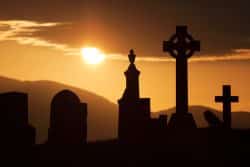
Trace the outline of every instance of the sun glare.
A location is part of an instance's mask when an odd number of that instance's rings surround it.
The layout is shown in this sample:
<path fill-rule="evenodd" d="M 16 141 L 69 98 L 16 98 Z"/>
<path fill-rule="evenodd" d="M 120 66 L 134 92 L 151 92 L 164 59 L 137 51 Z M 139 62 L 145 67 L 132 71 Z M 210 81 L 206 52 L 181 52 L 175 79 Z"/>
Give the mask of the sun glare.
<path fill-rule="evenodd" d="M 90 47 L 85 47 L 87 48 L 82 48 L 81 50 L 82 56 L 84 60 L 87 64 L 99 64 L 104 61 L 105 57 L 104 53 L 100 52 L 102 51 L 96 48 Z"/>

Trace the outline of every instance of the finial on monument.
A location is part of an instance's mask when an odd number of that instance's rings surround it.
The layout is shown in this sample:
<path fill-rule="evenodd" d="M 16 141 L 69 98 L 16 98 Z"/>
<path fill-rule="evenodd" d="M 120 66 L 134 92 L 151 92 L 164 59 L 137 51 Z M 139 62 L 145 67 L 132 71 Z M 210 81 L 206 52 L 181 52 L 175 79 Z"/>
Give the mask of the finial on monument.
<path fill-rule="evenodd" d="M 131 49 L 129 55 L 128 55 L 130 63 L 133 64 L 134 64 L 136 55 L 135 56 L 134 51 L 135 50 Z"/>

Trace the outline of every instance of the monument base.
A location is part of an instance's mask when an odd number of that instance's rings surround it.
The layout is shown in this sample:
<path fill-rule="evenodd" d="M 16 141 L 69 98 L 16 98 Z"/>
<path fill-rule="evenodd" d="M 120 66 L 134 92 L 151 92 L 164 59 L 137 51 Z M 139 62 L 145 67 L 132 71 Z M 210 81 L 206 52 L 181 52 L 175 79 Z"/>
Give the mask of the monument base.
<path fill-rule="evenodd" d="M 175 113 L 173 114 L 172 115 L 168 125 L 169 128 L 177 128 L 181 129 L 190 128 L 195 128 L 197 127 L 194 119 L 191 113 L 188 113 L 180 114 Z"/>

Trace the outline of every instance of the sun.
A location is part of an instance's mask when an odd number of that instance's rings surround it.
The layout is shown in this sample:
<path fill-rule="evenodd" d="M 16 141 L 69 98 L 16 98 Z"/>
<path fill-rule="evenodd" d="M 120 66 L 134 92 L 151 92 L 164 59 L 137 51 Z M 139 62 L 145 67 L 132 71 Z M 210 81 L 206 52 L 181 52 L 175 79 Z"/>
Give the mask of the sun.
<path fill-rule="evenodd" d="M 81 49 L 81 53 L 84 60 L 87 64 L 99 64 L 105 60 L 105 55 L 100 49 L 92 47 L 85 47 Z"/>

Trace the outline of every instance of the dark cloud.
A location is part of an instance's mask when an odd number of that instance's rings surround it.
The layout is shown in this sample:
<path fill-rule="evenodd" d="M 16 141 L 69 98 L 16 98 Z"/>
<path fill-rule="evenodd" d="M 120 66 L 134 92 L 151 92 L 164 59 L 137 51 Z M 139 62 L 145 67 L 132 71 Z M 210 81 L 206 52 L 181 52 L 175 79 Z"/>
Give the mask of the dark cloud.
<path fill-rule="evenodd" d="M 134 47 L 144 56 L 159 56 L 163 55 L 161 48 L 162 41 L 168 38 L 175 30 L 175 26 L 181 24 L 187 24 L 194 37 L 202 40 L 202 54 L 221 54 L 230 53 L 235 49 L 245 49 L 250 48 L 250 21 L 249 2 L 246 0 L 240 0 L 236 1 L 230 0 L 211 1 L 186 0 L 188 1 L 178 0 L 173 1 L 167 0 L 144 0 L 139 1 L 125 0 L 98 0 L 24 0 L 2 0 L 0 8 L 0 12 L 1 20 L 30 20 L 44 22 L 62 22 L 68 24 L 51 27 L 43 27 L 32 35 L 58 43 L 67 44 L 73 47 L 79 47 L 84 44 L 88 43 L 102 47 L 109 52 L 126 53 L 129 48 Z"/>

